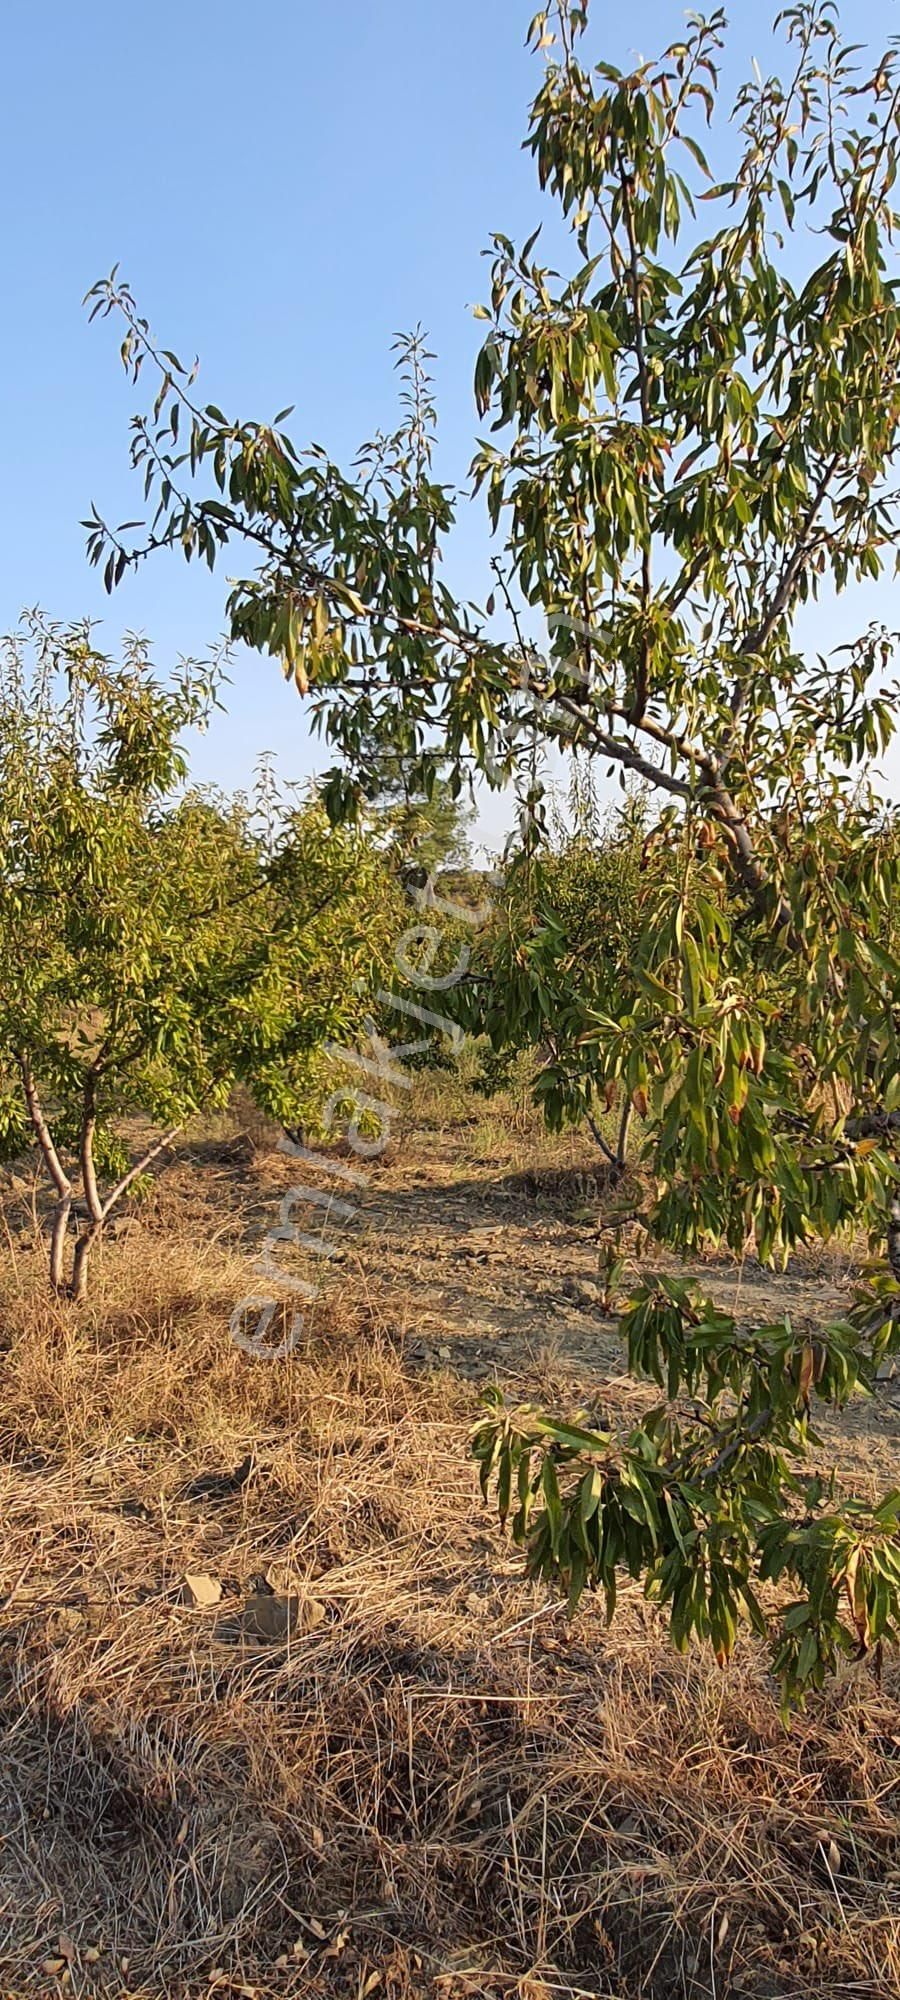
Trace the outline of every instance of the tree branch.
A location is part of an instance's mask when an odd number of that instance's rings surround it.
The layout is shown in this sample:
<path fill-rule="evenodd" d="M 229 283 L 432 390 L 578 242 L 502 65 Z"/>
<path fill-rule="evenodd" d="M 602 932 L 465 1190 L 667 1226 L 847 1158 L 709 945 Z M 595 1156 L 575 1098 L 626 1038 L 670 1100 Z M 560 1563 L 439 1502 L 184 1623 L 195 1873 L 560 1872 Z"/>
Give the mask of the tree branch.
<path fill-rule="evenodd" d="M 72 1195 L 71 1183 L 63 1168 L 41 1105 L 28 1053 L 24 1051 L 20 1055 L 19 1061 L 28 1112 L 50 1177 L 61 1200 Z"/>
<path fill-rule="evenodd" d="M 766 1428 L 773 1417 L 774 1411 L 771 1405 L 767 1405 L 758 1412 L 745 1428 L 732 1435 L 729 1441 L 711 1461 L 694 1476 L 704 1480 L 711 1478 L 725 1467 L 737 1453 L 749 1443 L 753 1442 Z"/>
<path fill-rule="evenodd" d="M 91 1220 L 96 1224 L 102 1222 L 103 1212 L 97 1185 L 93 1153 L 93 1139 L 96 1126 L 96 1072 L 89 1069 L 85 1078 L 83 1097 L 83 1108 L 80 1137 L 80 1159 L 82 1179 L 86 1203 Z"/>
<path fill-rule="evenodd" d="M 588 734 L 597 752 L 635 772 L 652 785 L 687 800 L 694 798 L 694 791 L 689 783 L 665 771 L 641 755 L 637 750 L 605 732 L 573 698 L 555 692 L 546 699 L 574 719 Z"/>
<path fill-rule="evenodd" d="M 113 1207 L 138 1177 L 171 1142 L 183 1128 L 185 1120 L 181 1120 L 145 1153 L 139 1161 L 132 1166 L 110 1193 L 102 1207 L 100 1221 L 105 1222 Z"/>
<path fill-rule="evenodd" d="M 610 1167 L 615 1168 L 618 1164 L 617 1157 L 605 1138 L 599 1126 L 591 1114 L 587 1112 L 586 1121 L 591 1133 Z"/>
<path fill-rule="evenodd" d="M 807 557 L 811 552 L 809 537 L 825 499 L 829 486 L 840 463 L 840 453 L 834 453 L 828 462 L 816 487 L 801 526 L 800 537 L 791 555 L 783 567 L 777 587 L 768 606 L 740 644 L 738 653 L 749 658 L 762 650 L 789 605 L 793 591 Z M 733 723 L 737 722 L 742 712 L 750 690 L 750 678 L 735 681 L 729 703 Z M 733 746 L 730 742 L 717 760 L 720 773 L 730 759 Z"/>
<path fill-rule="evenodd" d="M 632 182 L 624 166 L 620 163 L 619 172 L 624 217 L 629 248 L 628 274 L 635 325 L 634 332 L 642 426 L 649 431 L 652 417 L 642 309 L 640 270 L 631 195 Z M 644 536 L 641 557 L 641 602 L 645 625 L 641 640 L 641 652 L 629 715 L 629 719 L 633 726 L 640 724 L 643 718 L 649 693 L 649 668 L 650 654 L 649 633 L 646 626 L 651 596 L 651 536 L 648 528 Z"/>

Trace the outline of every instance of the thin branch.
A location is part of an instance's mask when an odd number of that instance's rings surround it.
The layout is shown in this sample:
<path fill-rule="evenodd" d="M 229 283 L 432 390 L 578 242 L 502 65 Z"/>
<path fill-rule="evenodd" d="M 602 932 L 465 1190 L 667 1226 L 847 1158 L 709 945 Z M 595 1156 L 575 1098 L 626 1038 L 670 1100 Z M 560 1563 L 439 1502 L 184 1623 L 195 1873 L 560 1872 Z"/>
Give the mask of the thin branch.
<path fill-rule="evenodd" d="M 666 595 L 663 601 L 666 610 L 671 614 L 675 612 L 688 595 L 709 559 L 710 550 L 705 546 L 693 556 L 690 563 L 685 566 L 677 582 Z"/>
<path fill-rule="evenodd" d="M 741 655 L 751 656 L 760 652 L 771 636 L 778 622 L 787 609 L 804 563 L 811 551 L 809 537 L 825 499 L 831 482 L 840 463 L 840 454 L 835 452 L 827 463 L 814 492 L 801 526 L 799 540 L 783 568 L 774 595 L 761 617 L 745 636 L 738 649 Z M 749 678 L 735 682 L 730 701 L 731 716 L 736 723 L 743 709 L 750 689 Z M 720 762 L 720 769 L 724 768 L 724 757 Z"/>
<path fill-rule="evenodd" d="M 745 1428 L 731 1436 L 728 1442 L 709 1464 L 700 1470 L 695 1476 L 705 1480 L 712 1477 L 726 1466 L 737 1453 L 749 1443 L 753 1442 L 766 1428 L 774 1416 L 774 1410 L 770 1404 L 761 1409 Z"/>
<path fill-rule="evenodd" d="M 593 1137 L 604 1155 L 609 1165 L 614 1168 L 618 1165 L 617 1156 L 607 1142 L 599 1126 L 590 1113 L 586 1113 L 586 1120 Z"/>
<path fill-rule="evenodd" d="M 619 171 L 623 210 L 629 248 L 628 275 L 635 326 L 634 333 L 642 425 L 648 431 L 652 420 L 649 377 L 645 345 L 639 259 L 632 203 L 632 181 L 621 162 Z M 646 624 L 651 598 L 651 535 L 649 526 L 644 536 L 641 557 L 641 602 L 645 625 L 641 640 L 641 653 L 629 718 L 634 726 L 642 721 L 649 693 L 650 642 Z"/>
<path fill-rule="evenodd" d="M 546 699 L 574 720 L 588 735 L 596 751 L 640 775 L 650 784 L 687 800 L 694 798 L 694 791 L 689 783 L 663 770 L 632 747 L 606 732 L 594 720 L 573 698 L 555 692 Z"/>
<path fill-rule="evenodd" d="M 704 753 L 684 736 L 647 716 L 643 716 L 637 726 L 641 732 L 659 744 L 672 750 L 679 756 L 687 760 L 692 760 L 702 765 L 706 761 Z M 632 725 L 630 712 L 617 705 L 611 707 L 607 713 Z"/>
<path fill-rule="evenodd" d="M 183 1128 L 185 1120 L 181 1120 L 147 1151 L 141 1159 L 131 1167 L 108 1196 L 102 1207 L 100 1221 L 105 1222 L 112 1208 L 137 1178 L 172 1141 Z"/>

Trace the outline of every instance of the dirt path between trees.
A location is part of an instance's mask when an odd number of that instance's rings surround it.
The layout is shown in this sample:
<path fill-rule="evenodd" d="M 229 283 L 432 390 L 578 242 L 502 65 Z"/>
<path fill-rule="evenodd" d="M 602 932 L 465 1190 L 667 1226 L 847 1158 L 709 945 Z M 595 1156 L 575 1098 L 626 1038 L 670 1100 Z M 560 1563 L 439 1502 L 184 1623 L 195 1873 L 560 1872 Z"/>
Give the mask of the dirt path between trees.
<path fill-rule="evenodd" d="M 466 1131 L 452 1129 L 415 1136 L 394 1160 L 371 1168 L 356 1227 L 337 1256 L 334 1279 L 356 1292 L 361 1285 L 403 1339 L 407 1359 L 426 1370 L 444 1368 L 475 1383 L 496 1378 L 511 1393 L 552 1395 L 573 1403 L 647 1401 L 647 1392 L 629 1383 L 614 1320 L 604 1309 L 600 1264 L 604 1213 L 610 1211 L 588 1161 L 506 1172 L 502 1159 L 475 1162 L 465 1154 Z M 846 1250 L 834 1248 L 793 1260 L 785 1273 L 765 1271 L 755 1261 L 716 1256 L 681 1265 L 652 1243 L 628 1266 L 624 1286 L 640 1272 L 681 1269 L 691 1274 L 718 1305 L 757 1325 L 789 1313 L 796 1327 L 812 1329 L 848 1310 L 858 1281 L 858 1268 Z M 875 1399 L 858 1398 L 836 1423 L 852 1459 L 858 1459 L 883 1482 L 900 1480 L 900 1375 L 881 1384 Z"/>

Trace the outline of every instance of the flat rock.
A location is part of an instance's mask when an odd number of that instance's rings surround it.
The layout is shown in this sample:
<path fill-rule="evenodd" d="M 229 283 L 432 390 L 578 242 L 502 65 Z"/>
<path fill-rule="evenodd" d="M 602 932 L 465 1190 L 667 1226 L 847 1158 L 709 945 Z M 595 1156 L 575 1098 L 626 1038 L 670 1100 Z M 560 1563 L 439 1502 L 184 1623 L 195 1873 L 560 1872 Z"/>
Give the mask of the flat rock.
<path fill-rule="evenodd" d="M 315 1629 L 326 1618 L 326 1607 L 320 1600 L 259 1592 L 248 1596 L 240 1620 L 242 1632 L 248 1636 L 265 1639 L 276 1640 L 298 1635 Z"/>
<path fill-rule="evenodd" d="M 184 1600 L 200 1608 L 209 1608 L 219 1603 L 223 1594 L 223 1586 L 221 1580 L 207 1573 L 189 1572 L 184 1575 L 183 1592 Z"/>

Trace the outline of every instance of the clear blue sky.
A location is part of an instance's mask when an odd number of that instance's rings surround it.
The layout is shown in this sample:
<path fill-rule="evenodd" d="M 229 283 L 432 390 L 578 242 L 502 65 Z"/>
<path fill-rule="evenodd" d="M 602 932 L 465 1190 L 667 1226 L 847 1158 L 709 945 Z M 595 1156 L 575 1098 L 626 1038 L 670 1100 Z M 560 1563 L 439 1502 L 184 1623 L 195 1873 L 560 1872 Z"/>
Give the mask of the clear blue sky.
<path fill-rule="evenodd" d="M 134 405 L 109 324 L 88 327 L 80 299 L 90 283 L 118 261 L 160 338 L 181 353 L 200 353 L 205 396 L 238 415 L 263 418 L 292 401 L 294 440 L 317 439 L 342 458 L 395 415 L 390 339 L 421 319 L 436 349 L 443 477 L 464 479 L 475 433 L 470 380 L 480 331 L 467 308 L 484 293 L 482 249 L 494 227 L 521 239 L 539 217 L 531 158 L 519 149 L 539 65 L 522 47 L 530 0 L 267 0 L 124 7 L 109 0 L 22 0 L 4 10 L 5 75 L 0 181 L 7 285 L 0 331 L 0 392 L 5 471 L 0 497 L 0 629 L 8 629 L 24 604 L 41 603 L 53 616 L 101 615 L 109 647 L 126 627 L 149 634 L 159 666 L 214 639 L 222 623 L 223 579 L 163 559 L 127 581 L 110 601 L 85 563 L 80 521 L 92 499 L 117 520 L 141 511 L 126 464 L 127 421 Z M 270 663 L 247 656 L 229 693 L 229 711 L 196 748 L 196 774 L 230 787 L 246 782 L 258 752 L 276 747 L 284 776 L 299 776 L 315 767 L 301 705 Z M 596 51 L 625 62 L 678 33 L 683 9 L 669 0 L 594 1 L 592 39 Z M 745 72 L 753 53 L 766 65 L 770 8 L 755 0 L 732 0 L 729 80 Z M 456 537 L 453 580 L 474 595 L 485 577 L 488 537 L 477 505 Z M 900 29 L 899 0 L 845 0 L 845 20 L 855 39 L 880 43 Z M 900 624 L 883 593 L 876 608 Z"/>

